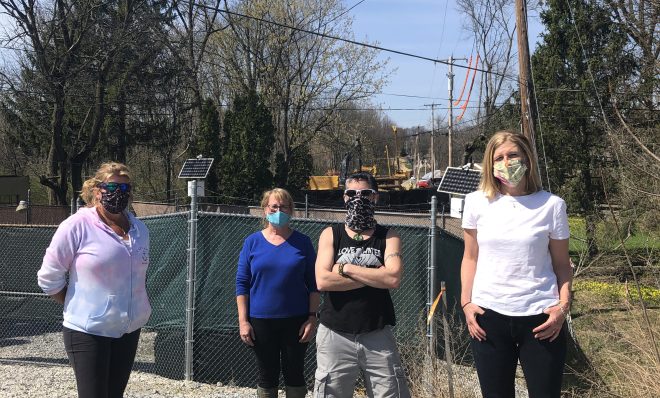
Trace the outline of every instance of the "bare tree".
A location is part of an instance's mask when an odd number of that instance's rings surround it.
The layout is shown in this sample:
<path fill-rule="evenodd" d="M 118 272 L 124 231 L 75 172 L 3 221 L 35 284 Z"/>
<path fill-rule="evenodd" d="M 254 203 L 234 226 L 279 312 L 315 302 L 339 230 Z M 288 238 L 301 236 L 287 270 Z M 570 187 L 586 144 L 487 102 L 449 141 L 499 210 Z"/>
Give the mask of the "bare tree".
<path fill-rule="evenodd" d="M 352 37 L 350 20 L 344 16 L 345 10 L 340 1 L 309 1 L 271 2 L 263 0 L 246 0 L 231 5 L 225 2 L 229 14 L 227 18 L 230 28 L 220 34 L 213 43 L 217 46 L 218 62 L 226 68 L 223 75 L 227 87 L 233 91 L 257 88 L 271 110 L 277 130 L 277 151 L 282 154 L 286 165 L 296 146 L 307 143 L 311 137 L 324 131 L 332 125 L 332 121 L 343 106 L 367 97 L 379 89 L 383 82 L 383 63 L 376 61 L 376 51 L 334 40 L 329 36 Z"/>
<path fill-rule="evenodd" d="M 226 27 L 221 19 L 221 0 L 188 0 L 186 1 L 173 1 L 169 10 L 170 18 L 170 37 L 167 43 L 170 48 L 171 53 L 177 57 L 178 61 L 184 68 L 183 80 L 189 93 L 189 104 L 188 109 L 192 112 L 191 116 L 192 120 L 190 140 L 194 141 L 194 135 L 199 119 L 200 112 L 204 99 L 209 94 L 205 92 L 205 79 L 203 75 L 203 65 L 209 57 L 208 48 L 212 36 Z"/>
<path fill-rule="evenodd" d="M 513 17 L 513 2 L 505 0 L 457 0 L 457 9 L 467 17 L 464 28 L 473 34 L 476 48 L 481 60 L 481 69 L 486 71 L 482 73 L 481 82 L 481 89 L 486 118 L 490 117 L 496 110 L 497 100 L 501 97 L 505 82 L 511 78 L 510 69 L 513 63 L 512 49 L 515 36 L 515 21 Z"/>
<path fill-rule="evenodd" d="M 48 166 L 47 175 L 40 175 L 40 182 L 53 190 L 49 200 L 58 204 L 66 204 L 67 200 L 68 183 L 69 157 L 65 150 L 64 135 L 64 126 L 66 91 L 68 84 L 80 70 L 78 61 L 83 45 L 83 40 L 93 22 L 92 4 L 88 2 L 71 3 L 64 0 L 57 0 L 51 3 L 29 0 L 13 1 L 0 1 L 0 6 L 9 17 L 13 19 L 16 29 L 15 36 L 6 38 L 5 42 L 25 49 L 26 53 L 25 58 L 39 76 L 48 96 L 52 102 L 52 109 L 50 125 L 50 143 L 47 162 Z"/>
<path fill-rule="evenodd" d="M 660 7 L 657 1 L 641 0 L 628 1 L 620 0 L 605 0 L 606 9 L 610 9 L 613 19 L 619 23 L 632 41 L 634 43 L 640 70 L 639 80 L 632 90 L 637 92 L 637 100 L 645 106 L 650 111 L 657 109 L 660 90 L 658 71 L 658 65 L 660 53 Z"/>

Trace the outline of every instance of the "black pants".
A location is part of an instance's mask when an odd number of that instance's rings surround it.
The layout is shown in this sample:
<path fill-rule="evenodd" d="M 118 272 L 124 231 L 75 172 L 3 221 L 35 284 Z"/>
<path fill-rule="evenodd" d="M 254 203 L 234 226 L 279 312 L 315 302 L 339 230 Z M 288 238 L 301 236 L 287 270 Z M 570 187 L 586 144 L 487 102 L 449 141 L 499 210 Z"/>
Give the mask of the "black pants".
<path fill-rule="evenodd" d="M 140 329 L 119 338 L 102 337 L 72 330 L 64 327 L 63 332 L 64 343 L 69 360 L 74 370 L 79 398 L 122 398 L 132 369 L 140 334 Z"/>
<path fill-rule="evenodd" d="M 300 343 L 299 329 L 308 318 L 306 315 L 301 317 L 274 319 L 249 318 L 256 337 L 254 348 L 259 370 L 258 386 L 264 388 L 274 388 L 279 386 L 279 375 L 281 369 L 286 386 L 305 386 L 304 373 L 304 360 L 308 343 Z"/>
<path fill-rule="evenodd" d="M 485 314 L 478 316 L 478 323 L 486 333 L 486 341 L 472 339 L 471 343 L 483 398 L 514 398 L 514 383 L 516 367 L 519 359 L 524 374 L 530 398 L 560 398 L 561 386 L 567 346 L 565 326 L 554 341 L 536 339 L 532 330 L 547 320 L 548 314 L 528 316 L 506 316 L 485 308 Z"/>

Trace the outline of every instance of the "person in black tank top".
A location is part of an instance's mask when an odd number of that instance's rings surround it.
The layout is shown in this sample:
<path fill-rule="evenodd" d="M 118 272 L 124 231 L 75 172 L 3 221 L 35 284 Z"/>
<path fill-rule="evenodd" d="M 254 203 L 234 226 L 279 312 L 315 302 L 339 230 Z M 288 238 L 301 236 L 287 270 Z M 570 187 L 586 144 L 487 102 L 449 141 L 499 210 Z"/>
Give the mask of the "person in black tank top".
<path fill-rule="evenodd" d="M 345 224 L 326 228 L 320 236 L 316 266 L 316 279 L 318 289 L 323 292 L 323 302 L 319 311 L 320 323 L 316 338 L 317 350 L 317 367 L 314 397 L 352 397 L 358 375 L 362 371 L 368 397 L 411 397 L 391 327 L 395 325 L 395 312 L 389 289 L 399 288 L 403 269 L 401 239 L 395 231 L 377 224 L 374 217 L 374 205 L 377 198 L 377 185 L 373 176 L 367 173 L 358 173 L 347 178 L 344 198 L 347 211 Z"/>

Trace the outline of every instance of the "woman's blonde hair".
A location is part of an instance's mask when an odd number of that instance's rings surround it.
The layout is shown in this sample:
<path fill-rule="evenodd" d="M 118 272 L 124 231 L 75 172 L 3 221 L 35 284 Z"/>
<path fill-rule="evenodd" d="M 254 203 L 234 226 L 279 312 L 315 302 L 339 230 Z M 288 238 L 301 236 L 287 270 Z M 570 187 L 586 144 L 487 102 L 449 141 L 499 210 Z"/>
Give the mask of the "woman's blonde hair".
<path fill-rule="evenodd" d="M 113 175 L 125 176 L 131 179 L 129 168 L 124 164 L 116 162 L 105 162 L 99 167 L 94 176 L 88 179 L 84 182 L 81 190 L 80 197 L 88 206 L 94 206 L 97 204 L 96 191 L 98 189 L 98 185 L 104 182 Z"/>
<path fill-rule="evenodd" d="M 493 175 L 494 153 L 497 148 L 506 142 L 510 142 L 518 146 L 521 152 L 522 160 L 528 168 L 523 179 L 526 194 L 534 193 L 542 189 L 542 185 L 540 179 L 535 158 L 534 151 L 529 139 L 525 136 L 510 130 L 503 130 L 495 133 L 488 142 L 485 150 L 482 165 L 482 174 L 479 189 L 482 190 L 489 199 L 493 199 L 498 192 L 500 192 L 501 182 Z"/>
<path fill-rule="evenodd" d="M 286 190 L 281 188 L 273 188 L 272 190 L 264 191 L 261 202 L 261 208 L 265 209 L 268 205 L 271 196 L 288 206 L 291 212 L 290 214 L 293 215 L 294 206 L 294 202 L 292 197 L 290 193 Z M 263 221 L 265 228 L 269 224 L 264 215 Z"/>

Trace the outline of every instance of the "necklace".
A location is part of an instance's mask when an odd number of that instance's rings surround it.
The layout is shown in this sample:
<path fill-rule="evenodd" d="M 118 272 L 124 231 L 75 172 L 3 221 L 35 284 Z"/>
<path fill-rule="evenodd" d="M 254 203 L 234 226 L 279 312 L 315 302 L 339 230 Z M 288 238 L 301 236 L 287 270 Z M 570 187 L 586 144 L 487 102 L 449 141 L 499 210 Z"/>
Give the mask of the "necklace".
<path fill-rule="evenodd" d="M 362 236 L 361 232 L 357 232 L 353 237 L 352 239 L 356 241 L 363 241 L 363 234 Z"/>
<path fill-rule="evenodd" d="M 130 225 L 129 224 L 128 229 L 126 229 L 122 226 L 112 221 L 103 214 L 102 213 L 97 211 L 102 221 L 107 225 L 118 235 L 123 239 L 125 239 L 128 235 L 128 230 L 130 229 Z"/>

